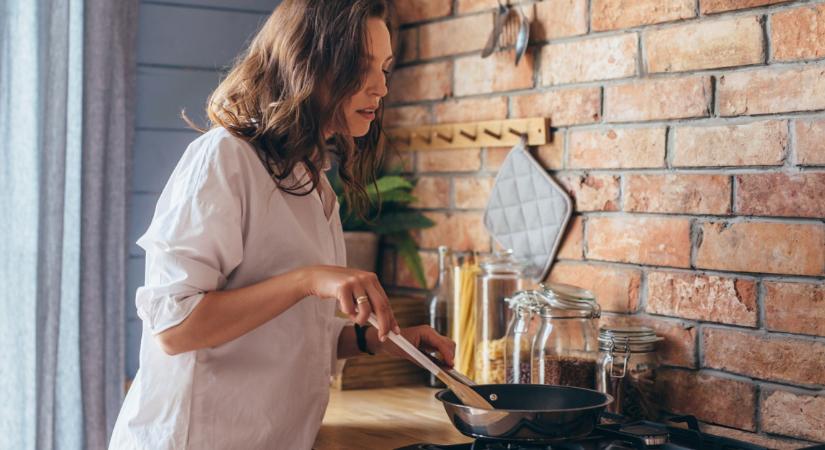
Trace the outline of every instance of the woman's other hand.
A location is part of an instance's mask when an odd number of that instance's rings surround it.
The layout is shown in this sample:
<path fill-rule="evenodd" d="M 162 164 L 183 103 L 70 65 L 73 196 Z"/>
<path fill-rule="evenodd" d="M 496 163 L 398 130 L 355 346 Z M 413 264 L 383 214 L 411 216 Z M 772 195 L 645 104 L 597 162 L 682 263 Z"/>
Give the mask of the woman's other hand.
<path fill-rule="evenodd" d="M 370 313 L 375 313 L 378 321 L 378 337 L 381 342 L 386 341 L 386 336 L 390 330 L 401 332 L 390 307 L 388 298 L 375 273 L 337 266 L 314 266 L 306 269 L 308 281 L 307 285 L 308 293 L 323 298 L 336 298 L 342 310 L 350 319 L 362 326 L 367 324 Z"/>
<path fill-rule="evenodd" d="M 402 329 L 400 334 L 404 337 L 417 348 L 426 354 L 434 352 L 440 353 L 443 363 L 453 368 L 456 343 L 450 339 L 439 334 L 431 327 L 427 325 L 421 325 Z M 409 355 L 398 347 L 391 341 L 387 341 L 382 344 L 379 351 L 408 359 L 415 362 Z"/>

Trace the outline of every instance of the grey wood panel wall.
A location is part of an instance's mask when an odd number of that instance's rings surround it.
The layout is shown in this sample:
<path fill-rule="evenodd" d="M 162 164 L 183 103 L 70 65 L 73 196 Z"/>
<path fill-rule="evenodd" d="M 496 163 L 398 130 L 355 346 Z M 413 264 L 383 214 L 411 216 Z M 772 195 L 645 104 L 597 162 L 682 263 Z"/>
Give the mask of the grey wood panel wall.
<path fill-rule="evenodd" d="M 142 324 L 136 313 L 134 298 L 136 289 L 143 284 L 145 263 L 143 250 L 134 243 L 145 231 L 151 220 L 158 197 L 185 148 L 198 135 L 180 119 L 180 111 L 185 109 L 189 117 L 199 124 L 206 125 L 204 107 L 208 96 L 224 73 L 280 0 L 178 0 L 158 1 L 142 0 L 140 7 L 137 57 L 138 61 L 136 128 L 129 213 L 127 277 L 127 351 L 126 376 L 132 378 L 137 371 Z"/>

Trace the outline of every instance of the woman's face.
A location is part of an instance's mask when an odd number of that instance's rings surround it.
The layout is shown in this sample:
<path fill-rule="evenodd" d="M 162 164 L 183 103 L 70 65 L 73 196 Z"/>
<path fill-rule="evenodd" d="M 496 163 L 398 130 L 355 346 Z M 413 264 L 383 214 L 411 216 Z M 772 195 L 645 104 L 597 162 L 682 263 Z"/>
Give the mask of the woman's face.
<path fill-rule="evenodd" d="M 380 104 L 380 100 L 387 94 L 386 77 L 392 62 L 392 50 L 389 30 L 384 21 L 378 18 L 369 18 L 367 25 L 367 47 L 368 51 L 366 55 L 368 67 L 367 73 L 362 75 L 364 80 L 361 89 L 343 103 L 348 134 L 354 137 L 364 136 L 369 130 L 371 122 L 375 119 L 377 110 Z"/>

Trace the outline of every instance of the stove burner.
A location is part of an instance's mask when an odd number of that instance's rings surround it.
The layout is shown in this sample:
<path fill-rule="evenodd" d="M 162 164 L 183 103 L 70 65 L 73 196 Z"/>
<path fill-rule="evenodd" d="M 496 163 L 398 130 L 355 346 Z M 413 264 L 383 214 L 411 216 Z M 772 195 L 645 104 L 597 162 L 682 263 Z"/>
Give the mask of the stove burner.
<path fill-rule="evenodd" d="M 669 434 L 665 429 L 645 423 L 631 423 L 620 427 L 619 432 L 635 436 L 641 439 L 646 446 L 657 446 L 665 444 L 669 441 Z"/>
<path fill-rule="evenodd" d="M 644 421 L 624 422 L 620 416 L 615 416 L 597 426 L 591 434 L 586 437 L 551 443 L 511 442 L 496 440 L 480 439 L 462 444 L 443 445 L 429 444 L 417 444 L 395 450 L 638 450 L 651 449 L 706 450 L 711 449 L 722 450 L 768 450 L 765 447 L 733 439 L 700 432 L 696 418 L 689 416 L 676 416 L 668 418 L 669 422 L 689 424 L 687 428 L 669 426 L 663 423 Z"/>

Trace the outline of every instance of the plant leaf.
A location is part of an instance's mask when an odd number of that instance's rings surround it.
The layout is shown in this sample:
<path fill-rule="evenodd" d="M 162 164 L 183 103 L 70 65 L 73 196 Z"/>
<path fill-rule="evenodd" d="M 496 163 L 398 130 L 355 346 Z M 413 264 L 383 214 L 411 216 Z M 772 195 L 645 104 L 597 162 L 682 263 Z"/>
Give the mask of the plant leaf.
<path fill-rule="evenodd" d="M 416 197 L 407 191 L 405 190 L 397 189 L 381 194 L 381 199 L 382 203 L 394 203 L 407 204 L 416 201 Z"/>
<path fill-rule="evenodd" d="M 372 201 L 377 197 L 377 193 L 380 193 L 382 197 L 384 194 L 397 189 L 412 190 L 414 186 L 410 181 L 400 176 L 384 176 L 376 180 L 375 184 L 366 185 L 366 190 Z"/>

